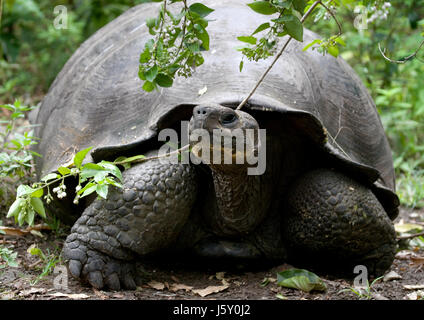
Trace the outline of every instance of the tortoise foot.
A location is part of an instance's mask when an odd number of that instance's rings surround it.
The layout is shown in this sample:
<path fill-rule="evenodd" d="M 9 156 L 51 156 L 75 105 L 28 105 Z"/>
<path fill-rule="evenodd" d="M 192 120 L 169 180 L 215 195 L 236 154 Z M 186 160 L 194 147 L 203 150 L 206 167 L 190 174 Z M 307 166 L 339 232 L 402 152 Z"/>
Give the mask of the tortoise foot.
<path fill-rule="evenodd" d="M 287 197 L 287 205 L 283 225 L 283 233 L 289 248 L 289 258 L 333 273 L 354 276 L 353 270 L 356 265 L 366 265 L 369 275 L 379 276 L 392 265 L 396 249 L 396 236 L 393 225 L 383 207 L 370 189 L 354 180 L 336 171 L 325 169 L 318 169 L 310 172 L 299 178 L 292 186 Z"/>
<path fill-rule="evenodd" d="M 72 276 L 88 282 L 92 286 L 98 289 L 107 288 L 113 290 L 127 289 L 132 290 L 136 289 L 137 280 L 136 264 L 130 261 L 119 260 L 91 248 L 79 240 L 76 239 L 65 243 L 63 254 L 68 263 L 68 269 Z"/>

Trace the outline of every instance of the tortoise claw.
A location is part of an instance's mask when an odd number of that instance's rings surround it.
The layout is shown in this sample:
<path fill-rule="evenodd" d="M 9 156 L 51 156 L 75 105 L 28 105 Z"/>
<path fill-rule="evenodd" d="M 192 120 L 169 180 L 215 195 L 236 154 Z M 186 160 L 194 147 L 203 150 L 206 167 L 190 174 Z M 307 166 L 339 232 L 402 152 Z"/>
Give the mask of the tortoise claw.
<path fill-rule="evenodd" d="M 131 290 L 136 289 L 135 277 L 136 273 L 135 264 L 126 261 L 115 259 L 96 250 L 93 250 L 82 244 L 80 240 L 75 239 L 69 242 L 66 242 L 63 250 L 64 259 L 68 262 L 68 269 L 73 277 L 89 282 L 88 283 L 96 289 L 110 288 L 109 289 L 118 291 L 123 288 Z"/>

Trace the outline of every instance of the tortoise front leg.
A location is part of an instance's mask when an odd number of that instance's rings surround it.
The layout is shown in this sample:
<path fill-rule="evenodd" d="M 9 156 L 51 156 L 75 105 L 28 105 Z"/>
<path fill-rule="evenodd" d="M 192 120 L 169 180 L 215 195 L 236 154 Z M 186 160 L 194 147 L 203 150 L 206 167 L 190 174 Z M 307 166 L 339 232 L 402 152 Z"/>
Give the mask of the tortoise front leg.
<path fill-rule="evenodd" d="M 380 275 L 390 267 L 394 258 L 396 247 L 396 235 L 391 221 L 380 203 L 369 188 L 342 174 L 328 169 L 318 169 L 310 172 L 301 177 L 291 186 L 287 198 L 287 204 L 283 219 L 283 234 L 289 250 L 289 258 L 318 267 L 324 267 L 326 271 L 353 276 L 354 265 L 365 265 L 368 269 L 368 273 L 376 276 Z"/>
<path fill-rule="evenodd" d="M 135 290 L 135 259 L 137 255 L 144 255 L 168 246 L 177 237 L 189 215 L 196 196 L 196 179 L 194 169 L 190 165 L 163 163 L 163 161 L 153 160 L 136 165 L 123 173 L 123 189 L 111 188 L 107 200 L 97 199 L 88 207 L 74 225 L 64 245 L 63 255 L 68 264 L 70 273 L 74 276 L 88 281 L 91 285 L 97 288 L 107 287 L 114 290 L 118 290 L 122 287 Z"/>

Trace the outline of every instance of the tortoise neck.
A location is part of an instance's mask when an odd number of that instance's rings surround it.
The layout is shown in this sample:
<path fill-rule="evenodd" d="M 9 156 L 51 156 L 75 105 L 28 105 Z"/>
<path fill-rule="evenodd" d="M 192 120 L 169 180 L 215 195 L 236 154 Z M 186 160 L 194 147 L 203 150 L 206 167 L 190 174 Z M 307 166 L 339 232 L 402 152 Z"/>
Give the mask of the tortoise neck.
<path fill-rule="evenodd" d="M 216 212 L 213 216 L 215 225 L 222 234 L 227 235 L 236 235 L 249 233 L 261 222 L 265 215 L 268 207 L 269 202 L 266 197 L 271 195 L 272 187 L 266 180 L 265 176 L 248 175 L 247 170 L 237 170 L 229 172 L 220 171 L 212 169 L 213 182 L 216 199 Z"/>

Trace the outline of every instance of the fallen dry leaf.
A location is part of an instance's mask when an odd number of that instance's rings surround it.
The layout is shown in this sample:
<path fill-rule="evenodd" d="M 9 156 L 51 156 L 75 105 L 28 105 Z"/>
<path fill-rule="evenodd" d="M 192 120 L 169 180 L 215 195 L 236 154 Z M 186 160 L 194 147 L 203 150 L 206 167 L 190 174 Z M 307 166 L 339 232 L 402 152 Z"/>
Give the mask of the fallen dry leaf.
<path fill-rule="evenodd" d="M 98 296 L 100 299 L 105 300 L 107 299 L 110 298 L 106 295 L 101 291 L 100 291 L 97 289 L 93 287 L 93 291 L 97 297 Z"/>
<path fill-rule="evenodd" d="M 19 296 L 27 296 L 33 294 L 40 293 L 44 293 L 48 291 L 44 288 L 32 288 L 28 290 L 25 290 L 19 293 Z"/>
<path fill-rule="evenodd" d="M 392 271 L 388 273 L 384 276 L 383 281 L 385 282 L 389 281 L 394 280 L 402 279 L 402 276 L 401 276 L 397 273 L 394 271 Z"/>
<path fill-rule="evenodd" d="M 396 253 L 395 258 L 402 260 L 407 260 L 411 258 L 411 257 L 415 257 L 416 255 L 413 251 L 409 250 L 403 250 Z"/>
<path fill-rule="evenodd" d="M 172 275 L 170 278 L 177 283 L 181 282 L 180 281 L 176 276 Z"/>
<path fill-rule="evenodd" d="M 211 294 L 220 292 L 226 290 L 230 286 L 226 285 L 221 285 L 223 286 L 208 286 L 207 288 L 201 289 L 192 290 L 192 292 L 197 294 L 201 296 L 202 297 L 204 297 Z"/>
<path fill-rule="evenodd" d="M 170 291 L 175 292 L 179 291 L 180 290 L 190 291 L 194 288 L 191 286 L 190 286 L 182 284 L 171 284 L 170 288 L 169 289 Z"/>
<path fill-rule="evenodd" d="M 418 285 L 404 285 L 403 287 L 408 290 L 417 290 L 424 289 L 424 284 L 420 284 Z"/>
<path fill-rule="evenodd" d="M 154 280 L 153 280 L 149 282 L 148 281 L 147 285 L 154 289 L 159 290 L 164 290 L 165 286 L 165 284 Z"/>
<path fill-rule="evenodd" d="M 423 299 L 424 297 L 424 291 L 418 290 L 420 291 L 413 292 L 407 295 L 406 297 L 410 300 L 414 300 Z"/>
<path fill-rule="evenodd" d="M 414 256 L 416 257 L 411 257 L 412 265 L 415 266 L 423 266 L 424 264 L 424 257 L 418 256 Z"/>
<path fill-rule="evenodd" d="M 376 293 L 372 293 L 372 298 L 374 298 L 376 300 L 389 300 L 388 298 L 383 296 L 383 295 Z"/>
<path fill-rule="evenodd" d="M 51 230 L 51 229 L 48 225 L 44 224 L 40 224 L 29 227 L 28 227 L 24 229 L 11 227 L 1 226 L 0 225 L 0 230 L 1 230 L 7 235 L 23 236 L 28 234 L 31 233 L 38 232 L 44 230 Z"/>
<path fill-rule="evenodd" d="M 76 300 L 85 299 L 89 298 L 91 297 L 85 294 L 69 294 L 58 292 L 55 293 L 49 294 L 49 296 L 56 297 L 65 297 Z"/>

